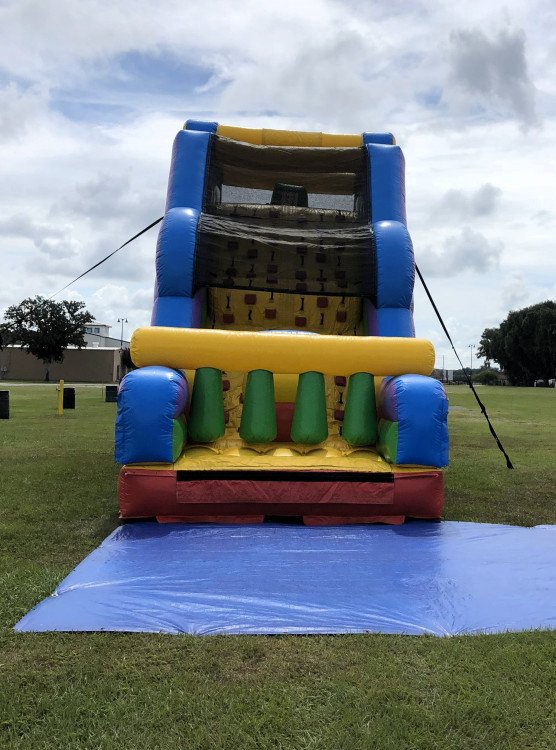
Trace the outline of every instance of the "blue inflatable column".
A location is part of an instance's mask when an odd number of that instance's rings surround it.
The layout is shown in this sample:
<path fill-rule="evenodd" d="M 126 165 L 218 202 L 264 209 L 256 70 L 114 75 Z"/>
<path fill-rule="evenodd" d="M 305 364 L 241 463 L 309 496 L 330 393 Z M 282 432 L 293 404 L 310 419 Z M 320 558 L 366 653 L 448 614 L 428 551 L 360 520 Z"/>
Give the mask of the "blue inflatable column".
<path fill-rule="evenodd" d="M 156 260 L 156 283 L 152 319 L 153 326 L 200 327 L 205 294 L 205 289 L 195 290 L 195 257 L 197 228 L 200 214 L 202 210 L 206 176 L 206 166 L 211 133 L 206 131 L 182 130 L 177 135 L 174 142 L 167 197 L 166 212 L 158 237 Z"/>
<path fill-rule="evenodd" d="M 370 212 L 376 253 L 376 300 L 365 300 L 365 311 L 367 331 L 370 335 L 414 337 L 412 306 L 414 279 L 414 259 L 412 243 L 406 227 L 405 198 L 405 164 L 402 151 L 398 146 L 372 142 L 370 134 L 364 134 L 364 142 L 367 150 L 369 169 Z"/>

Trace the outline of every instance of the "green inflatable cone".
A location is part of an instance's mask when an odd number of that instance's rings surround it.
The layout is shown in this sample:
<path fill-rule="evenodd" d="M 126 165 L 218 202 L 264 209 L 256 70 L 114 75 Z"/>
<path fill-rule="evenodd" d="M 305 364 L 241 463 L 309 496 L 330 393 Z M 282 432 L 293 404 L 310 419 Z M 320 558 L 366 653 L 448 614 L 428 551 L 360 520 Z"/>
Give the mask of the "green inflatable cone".
<path fill-rule="evenodd" d="M 353 446 L 364 446 L 376 444 L 377 439 L 377 426 L 374 379 L 370 373 L 360 372 L 350 375 L 342 429 L 342 437 L 349 444 Z"/>
<path fill-rule="evenodd" d="M 275 440 L 277 433 L 276 413 L 273 374 L 269 371 L 260 369 L 248 372 L 239 432 L 241 438 L 248 443 L 266 443 Z"/>
<path fill-rule="evenodd" d="M 292 426 L 290 434 L 293 441 L 297 443 L 310 445 L 320 443 L 328 437 L 328 431 L 324 377 L 322 373 L 311 371 L 299 375 Z"/>
<path fill-rule="evenodd" d="M 220 370 L 206 367 L 197 369 L 195 374 L 188 425 L 188 435 L 191 442 L 204 443 L 213 442 L 224 435 L 225 429 L 224 404 L 222 386 L 222 374 Z"/>

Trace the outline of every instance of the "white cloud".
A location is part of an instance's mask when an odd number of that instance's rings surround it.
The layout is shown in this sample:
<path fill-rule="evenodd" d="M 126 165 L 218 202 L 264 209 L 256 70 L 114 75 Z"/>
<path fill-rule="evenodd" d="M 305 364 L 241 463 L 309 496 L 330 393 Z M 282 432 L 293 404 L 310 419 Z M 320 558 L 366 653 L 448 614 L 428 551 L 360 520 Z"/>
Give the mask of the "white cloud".
<path fill-rule="evenodd" d="M 465 226 L 458 235 L 445 238 L 441 252 L 428 248 L 423 249 L 417 256 L 419 265 L 422 271 L 430 276 L 449 277 L 468 271 L 483 273 L 497 268 L 503 248 L 502 243 L 489 241 L 483 234 Z"/>
<path fill-rule="evenodd" d="M 490 183 L 486 183 L 476 190 L 469 192 L 458 189 L 451 189 L 447 191 L 437 205 L 433 207 L 432 220 L 448 221 L 449 222 L 470 220 L 491 215 L 497 209 L 502 190 Z"/>
<path fill-rule="evenodd" d="M 40 253 L 44 253 L 51 258 L 66 258 L 77 255 L 81 248 L 80 244 L 72 235 L 74 227 L 70 224 L 65 225 L 45 222 L 37 222 L 31 216 L 21 213 L 0 222 L 0 237 L 8 238 L 25 238 L 30 240 Z"/>
<path fill-rule="evenodd" d="M 474 111 L 479 103 L 488 113 L 493 114 L 497 105 L 509 110 L 526 130 L 531 127 L 538 124 L 535 101 L 536 95 L 535 87 L 529 75 L 525 49 L 526 45 L 526 36 L 523 29 L 510 30 L 503 28 L 490 38 L 480 28 L 455 30 L 452 34 L 450 51 L 451 79 L 454 86 L 461 91 L 470 110 Z"/>
<path fill-rule="evenodd" d="M 502 297 L 504 305 L 510 310 L 514 310 L 525 305 L 530 292 L 523 274 L 516 272 L 505 282 L 502 292 Z"/>
<path fill-rule="evenodd" d="M 25 88 L 18 85 L 13 81 L 0 88 L 0 142 L 5 142 L 20 137 L 32 125 L 37 123 L 41 112 L 44 108 L 48 98 L 47 94 L 43 87 L 37 85 Z"/>
<path fill-rule="evenodd" d="M 129 336 L 134 329 L 149 323 L 152 306 L 152 290 L 144 288 L 139 288 L 131 292 L 127 286 L 112 283 L 108 283 L 96 290 L 89 298 L 87 306 L 97 321 L 107 322 L 113 326 L 112 335 L 116 335 L 113 331 L 121 326 L 116 324 L 118 320 L 127 319 L 127 323 L 124 323 L 124 337 Z"/>

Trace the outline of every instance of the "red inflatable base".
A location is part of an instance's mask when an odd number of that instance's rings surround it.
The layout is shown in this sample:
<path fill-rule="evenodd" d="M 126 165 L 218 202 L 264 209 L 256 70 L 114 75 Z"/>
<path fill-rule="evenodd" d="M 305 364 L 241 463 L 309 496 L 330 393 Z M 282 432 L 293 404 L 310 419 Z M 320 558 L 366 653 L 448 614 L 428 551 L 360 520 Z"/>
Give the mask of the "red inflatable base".
<path fill-rule="evenodd" d="M 444 500 L 443 475 L 439 469 L 387 474 L 367 474 L 359 472 L 292 472 L 286 471 L 190 472 L 122 467 L 119 480 L 120 517 L 125 518 L 156 518 L 162 522 L 262 523 L 267 516 L 301 516 L 307 525 L 331 525 L 353 523 L 403 523 L 406 517 L 433 519 L 440 518 Z"/>

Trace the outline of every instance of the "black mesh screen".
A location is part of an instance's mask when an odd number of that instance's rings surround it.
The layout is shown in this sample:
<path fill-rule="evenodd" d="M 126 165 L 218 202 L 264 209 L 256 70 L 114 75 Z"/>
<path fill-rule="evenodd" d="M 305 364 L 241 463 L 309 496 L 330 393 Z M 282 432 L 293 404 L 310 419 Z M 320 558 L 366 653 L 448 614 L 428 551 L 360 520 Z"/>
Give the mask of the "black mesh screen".
<path fill-rule="evenodd" d="M 370 225 L 357 223 L 352 212 L 324 211 L 286 206 L 267 206 L 236 205 L 219 207 L 219 215 L 202 213 L 199 224 L 197 250 L 196 285 L 202 286 L 275 291 L 295 293 L 375 297 L 375 258 L 373 237 Z"/>
<path fill-rule="evenodd" d="M 275 186 L 280 183 L 301 186 L 308 192 L 308 207 L 352 212 L 358 221 L 365 223 L 369 218 L 368 182 L 366 153 L 363 148 L 314 148 L 259 146 L 243 143 L 212 135 L 209 153 L 204 211 L 210 213 L 218 204 L 270 204 Z"/>
<path fill-rule="evenodd" d="M 241 223 L 263 224 L 270 227 L 293 226 L 300 228 L 307 227 L 321 227 L 332 228 L 359 224 L 358 218 L 353 211 L 345 210 L 320 208 L 316 209 L 308 207 L 286 206 L 266 204 L 242 203 L 223 203 L 214 206 L 212 213 L 216 215 L 231 218 Z"/>

